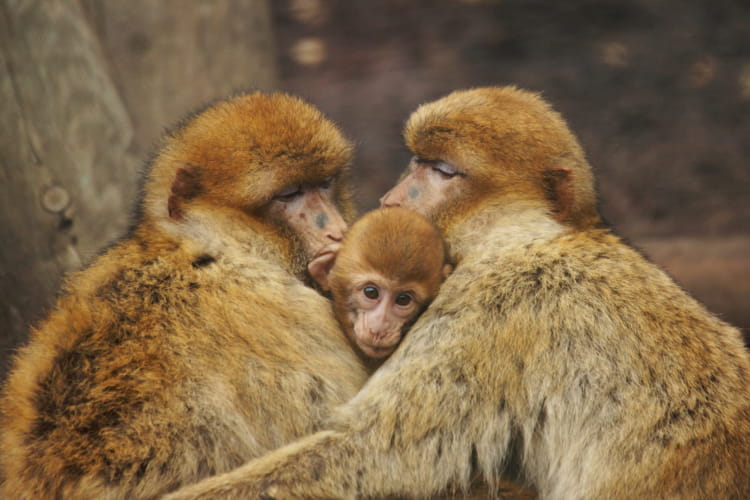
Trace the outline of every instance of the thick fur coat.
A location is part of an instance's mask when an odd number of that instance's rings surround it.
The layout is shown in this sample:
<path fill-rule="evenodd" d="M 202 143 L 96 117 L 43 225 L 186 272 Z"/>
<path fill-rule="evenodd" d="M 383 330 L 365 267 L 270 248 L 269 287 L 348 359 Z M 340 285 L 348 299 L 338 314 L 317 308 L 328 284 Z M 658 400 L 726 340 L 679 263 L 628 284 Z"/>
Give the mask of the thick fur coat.
<path fill-rule="evenodd" d="M 456 269 L 392 356 L 354 399 L 338 411 L 330 428 L 236 470 L 184 490 L 170 498 L 364 498 L 385 494 L 417 496 L 465 486 L 477 472 L 493 485 L 503 471 L 515 471 L 545 499 L 750 499 L 750 358 L 738 330 L 718 319 L 676 285 L 668 276 L 604 227 L 596 213 L 593 177 L 580 147 L 560 116 L 536 95 L 509 87 L 462 90 L 418 109 L 406 125 L 406 142 L 417 158 L 385 200 L 425 212 L 419 198 L 440 183 L 445 200 L 426 212 L 444 232 L 456 260 Z M 436 161 L 451 165 L 434 173 Z"/>

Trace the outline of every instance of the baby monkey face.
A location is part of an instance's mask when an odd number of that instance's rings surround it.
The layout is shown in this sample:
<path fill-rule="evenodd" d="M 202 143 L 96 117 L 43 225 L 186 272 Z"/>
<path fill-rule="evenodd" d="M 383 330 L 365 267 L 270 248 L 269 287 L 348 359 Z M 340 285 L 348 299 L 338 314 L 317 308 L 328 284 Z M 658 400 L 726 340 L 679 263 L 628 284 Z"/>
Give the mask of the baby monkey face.
<path fill-rule="evenodd" d="M 354 285 L 350 296 L 348 316 L 353 328 L 353 339 L 358 346 L 368 357 L 381 358 L 391 354 L 398 344 L 403 334 L 421 310 L 427 298 L 418 283 L 403 283 L 385 278 L 379 275 L 366 276 L 364 281 Z"/>
<path fill-rule="evenodd" d="M 370 212 L 354 223 L 344 238 L 330 270 L 317 259 L 309 267 L 310 273 L 322 288 L 332 292 L 335 313 L 348 337 L 367 358 L 382 359 L 392 353 L 408 329 L 438 293 L 440 285 L 452 270 L 446 246 L 437 228 L 417 213 L 403 208 L 391 207 Z"/>

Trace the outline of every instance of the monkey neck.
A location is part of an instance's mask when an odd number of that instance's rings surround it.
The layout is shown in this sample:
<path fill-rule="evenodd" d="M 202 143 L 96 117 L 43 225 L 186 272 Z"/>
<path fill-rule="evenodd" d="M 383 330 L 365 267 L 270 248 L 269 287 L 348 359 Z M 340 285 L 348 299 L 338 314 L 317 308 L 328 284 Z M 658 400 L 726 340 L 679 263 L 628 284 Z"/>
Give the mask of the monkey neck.
<path fill-rule="evenodd" d="M 177 221 L 167 218 L 146 221 L 147 225 L 154 228 L 161 237 L 179 242 L 189 251 L 216 257 L 225 256 L 234 260 L 243 260 L 254 256 L 268 262 L 277 262 L 280 267 L 289 268 L 290 259 L 284 259 L 290 249 L 280 246 L 278 235 L 271 229 L 260 223 L 250 216 L 238 211 L 224 210 L 220 207 L 195 207 L 186 213 L 183 219 Z"/>
<path fill-rule="evenodd" d="M 499 248 L 526 245 L 532 241 L 550 240 L 570 229 L 558 221 L 549 213 L 549 209 L 543 205 L 521 202 L 511 204 L 505 204 L 487 207 L 456 224 L 449 230 L 446 238 L 449 244 L 452 257 L 457 263 L 472 255 L 482 255 L 489 248 Z"/>

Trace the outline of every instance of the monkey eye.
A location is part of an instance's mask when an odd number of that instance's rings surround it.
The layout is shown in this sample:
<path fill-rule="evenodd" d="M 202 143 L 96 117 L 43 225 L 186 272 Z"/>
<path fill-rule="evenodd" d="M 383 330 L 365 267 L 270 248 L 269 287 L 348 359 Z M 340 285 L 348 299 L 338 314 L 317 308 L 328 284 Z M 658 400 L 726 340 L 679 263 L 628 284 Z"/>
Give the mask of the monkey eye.
<path fill-rule="evenodd" d="M 458 176 L 465 176 L 465 174 L 459 171 L 449 164 L 443 161 L 426 159 L 418 156 L 414 156 L 413 161 L 415 164 L 427 166 L 442 177 L 448 179 Z"/>
<path fill-rule="evenodd" d="M 462 174 L 446 163 L 441 161 L 436 161 L 431 166 L 432 170 L 438 173 L 445 178 L 449 179 Z"/>
<path fill-rule="evenodd" d="M 327 178 L 320 182 L 319 187 L 322 189 L 327 189 L 331 187 L 334 181 L 334 178 L 335 177 L 331 176 Z"/>
<path fill-rule="evenodd" d="M 288 187 L 278 192 L 273 198 L 282 201 L 290 201 L 296 197 L 302 194 L 302 186 L 299 184 Z"/>
<path fill-rule="evenodd" d="M 395 303 L 400 306 L 405 306 L 409 305 L 412 301 L 412 297 L 410 294 L 406 293 L 401 293 L 397 295 L 395 299 Z"/>
<path fill-rule="evenodd" d="M 379 296 L 379 292 L 377 288 L 373 286 L 370 285 L 363 288 L 363 292 L 366 297 L 373 300 L 378 298 Z"/>

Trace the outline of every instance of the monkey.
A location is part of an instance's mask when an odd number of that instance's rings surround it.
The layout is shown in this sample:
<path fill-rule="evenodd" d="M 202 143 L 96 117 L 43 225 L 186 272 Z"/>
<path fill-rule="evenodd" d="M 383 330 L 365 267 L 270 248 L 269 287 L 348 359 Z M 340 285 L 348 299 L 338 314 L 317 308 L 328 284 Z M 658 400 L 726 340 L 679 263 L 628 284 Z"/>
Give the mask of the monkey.
<path fill-rule="evenodd" d="M 347 336 L 372 372 L 394 351 L 406 331 L 437 294 L 441 283 L 453 269 L 448 260 L 448 251 L 438 229 L 431 223 L 414 212 L 401 208 L 393 207 L 369 212 L 355 222 L 346 233 L 330 270 L 325 267 L 316 269 L 320 262 L 310 264 L 310 272 L 324 290 L 331 290 L 334 312 Z"/>
<path fill-rule="evenodd" d="M 655 265 L 622 240 L 603 221 L 597 207 L 593 172 L 579 143 L 561 115 L 538 94 L 511 86 L 462 89 L 420 106 L 407 121 L 403 135 L 413 158 L 399 182 L 381 200 L 382 206 L 412 209 L 437 224 L 448 244 L 455 267 L 429 308 L 419 317 L 399 347 L 352 400 L 337 409 L 326 428 L 232 471 L 178 491 L 169 499 L 204 498 L 364 498 L 386 494 L 406 496 L 427 495 L 465 484 L 478 471 L 491 486 L 498 474 L 516 469 L 519 480 L 535 488 L 541 499 L 750 499 L 750 357 L 738 330 L 709 312 Z"/>
<path fill-rule="evenodd" d="M 307 263 L 325 258 L 340 241 L 355 211 L 347 180 L 353 146 L 319 110 L 295 96 L 255 92 L 224 99 L 185 120 L 166 136 L 145 177 L 140 214 L 131 232 L 67 281 L 54 309 L 32 330 L 28 344 L 17 353 L 0 401 L 2 498 L 149 499 L 210 475 L 235 468 L 250 459 L 318 429 L 334 407 L 353 397 L 366 379 L 367 371 L 341 332 L 328 300 L 308 285 Z"/>

